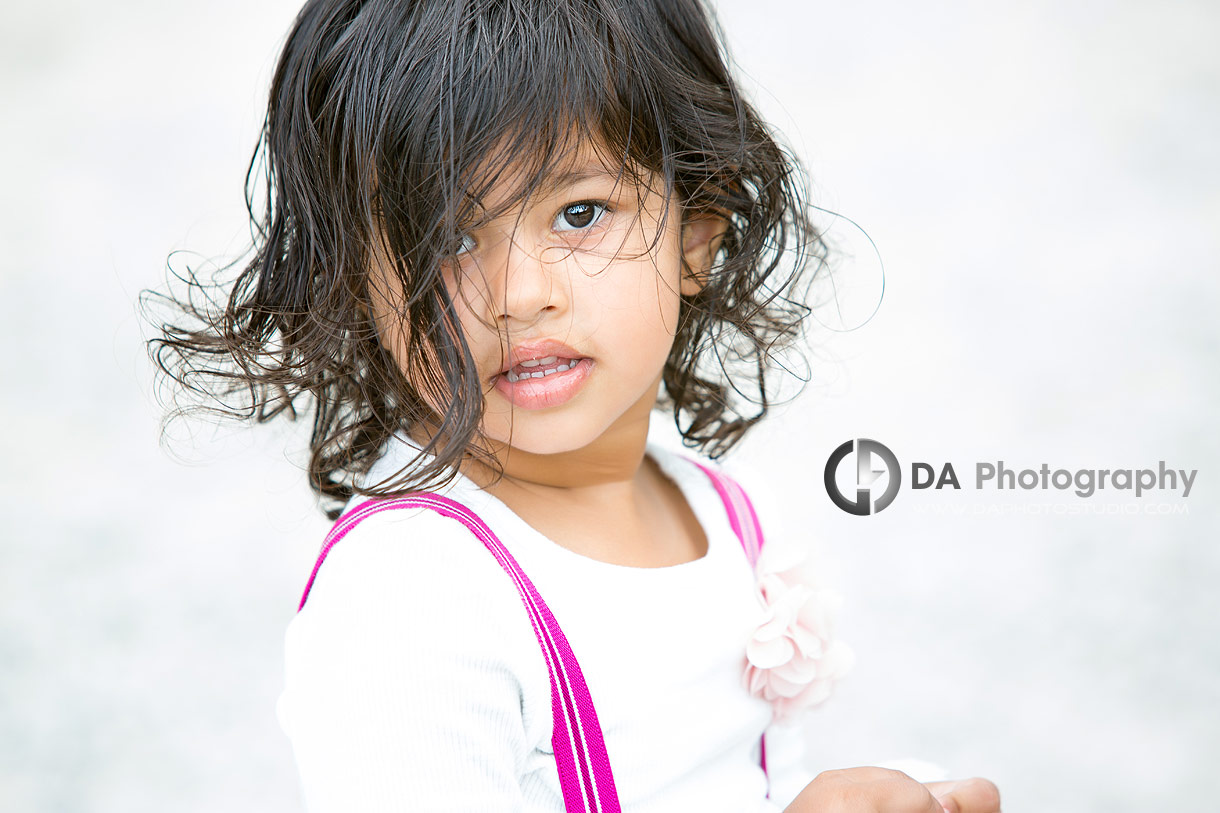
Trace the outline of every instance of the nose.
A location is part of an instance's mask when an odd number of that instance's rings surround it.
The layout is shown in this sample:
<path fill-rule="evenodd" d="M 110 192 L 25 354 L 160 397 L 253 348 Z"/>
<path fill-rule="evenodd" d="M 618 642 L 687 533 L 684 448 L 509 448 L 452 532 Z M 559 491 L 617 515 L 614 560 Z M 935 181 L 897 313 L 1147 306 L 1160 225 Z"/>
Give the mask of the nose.
<path fill-rule="evenodd" d="M 532 324 L 549 314 L 562 310 L 568 299 L 567 265 L 561 252 L 542 246 L 531 246 L 517 238 L 506 240 L 504 256 L 495 260 L 502 270 L 497 285 L 493 288 L 492 307 L 498 322 L 510 326 L 517 324 Z"/>

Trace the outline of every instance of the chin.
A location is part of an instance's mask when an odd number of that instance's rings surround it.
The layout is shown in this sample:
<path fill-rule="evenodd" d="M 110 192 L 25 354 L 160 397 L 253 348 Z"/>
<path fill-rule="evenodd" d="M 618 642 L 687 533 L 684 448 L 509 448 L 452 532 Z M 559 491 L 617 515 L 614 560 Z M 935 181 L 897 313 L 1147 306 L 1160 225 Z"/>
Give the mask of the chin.
<path fill-rule="evenodd" d="M 577 421 L 541 421 L 534 425 L 529 421 L 517 420 L 514 427 L 507 418 L 484 423 L 484 434 L 496 443 L 505 445 L 521 452 L 537 455 L 550 455 L 567 453 L 582 449 L 593 443 L 606 431 L 606 427 L 591 427 Z"/>

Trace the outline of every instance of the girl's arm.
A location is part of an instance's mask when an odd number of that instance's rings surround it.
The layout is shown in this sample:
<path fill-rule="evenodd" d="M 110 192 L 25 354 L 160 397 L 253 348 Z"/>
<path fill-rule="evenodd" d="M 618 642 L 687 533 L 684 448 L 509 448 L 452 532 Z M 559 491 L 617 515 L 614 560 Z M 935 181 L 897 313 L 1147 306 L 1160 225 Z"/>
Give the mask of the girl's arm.
<path fill-rule="evenodd" d="M 506 811 L 525 807 L 519 780 L 520 755 L 532 750 L 530 732 L 526 730 L 520 671 L 534 665 L 520 662 L 521 652 L 539 659 L 535 640 L 517 641 L 519 631 L 529 636 L 531 627 L 512 584 L 492 558 L 462 525 L 431 512 L 404 510 L 380 514 L 365 521 L 336 545 L 320 570 L 306 606 L 291 623 L 287 639 L 285 690 L 280 701 L 281 723 L 293 743 L 308 809 L 314 813 L 374 813 L 393 810 Z"/>

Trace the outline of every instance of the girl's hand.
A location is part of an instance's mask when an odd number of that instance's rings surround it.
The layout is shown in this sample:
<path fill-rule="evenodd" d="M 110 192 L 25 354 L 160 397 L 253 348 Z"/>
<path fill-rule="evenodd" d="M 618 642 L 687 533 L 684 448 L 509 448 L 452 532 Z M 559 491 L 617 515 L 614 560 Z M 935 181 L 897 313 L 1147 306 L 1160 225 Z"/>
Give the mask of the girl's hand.
<path fill-rule="evenodd" d="M 985 779 L 976 777 L 971 779 L 933 782 L 926 785 L 929 791 L 937 798 L 948 813 L 1000 813 L 1000 797 L 998 789 L 993 783 Z"/>
<path fill-rule="evenodd" d="M 786 809 L 784 813 L 946 813 L 1000 813 L 999 793 L 994 784 L 984 779 L 938 782 L 925 786 L 899 771 L 873 767 L 826 771 L 816 776 Z"/>

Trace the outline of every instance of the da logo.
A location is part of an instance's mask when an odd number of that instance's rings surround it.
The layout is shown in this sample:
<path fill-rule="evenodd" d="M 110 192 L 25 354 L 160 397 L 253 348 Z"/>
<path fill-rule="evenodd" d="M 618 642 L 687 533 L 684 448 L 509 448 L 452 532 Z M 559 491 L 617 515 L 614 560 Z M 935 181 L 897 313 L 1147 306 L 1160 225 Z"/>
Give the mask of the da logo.
<path fill-rule="evenodd" d="M 861 438 L 843 443 L 830 456 L 825 467 L 824 478 L 825 487 L 832 501 L 841 509 L 850 514 L 861 516 L 877 513 L 886 508 L 895 499 L 901 484 L 901 471 L 896 457 L 886 446 L 874 440 Z M 856 458 L 855 479 L 856 491 L 850 495 L 843 493 L 838 484 L 837 475 L 841 462 L 854 452 Z M 883 492 L 874 498 L 872 492 L 873 486 L 882 475 L 888 475 L 888 481 Z"/>

